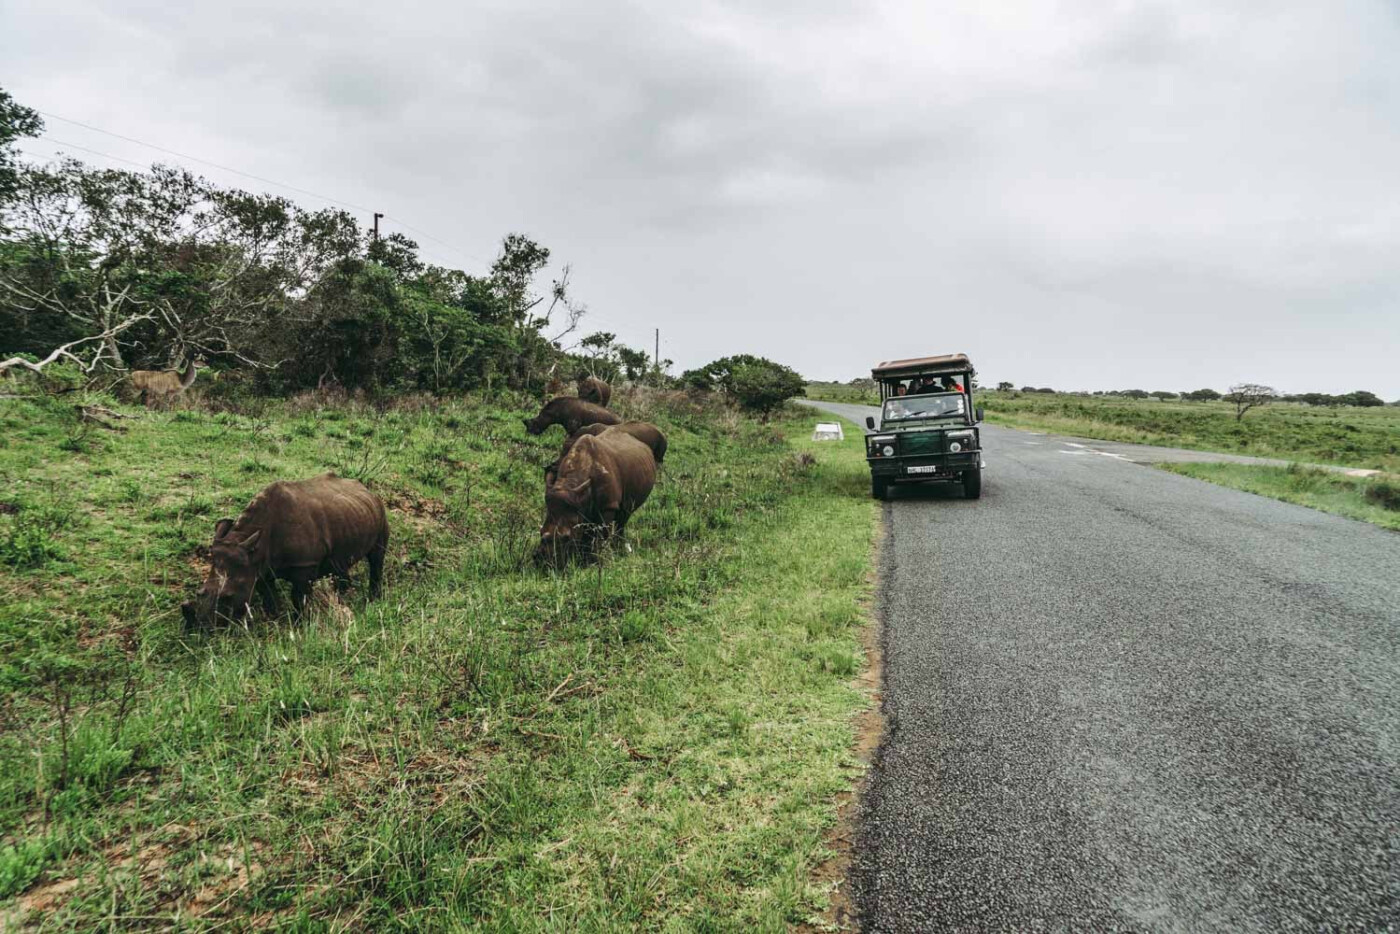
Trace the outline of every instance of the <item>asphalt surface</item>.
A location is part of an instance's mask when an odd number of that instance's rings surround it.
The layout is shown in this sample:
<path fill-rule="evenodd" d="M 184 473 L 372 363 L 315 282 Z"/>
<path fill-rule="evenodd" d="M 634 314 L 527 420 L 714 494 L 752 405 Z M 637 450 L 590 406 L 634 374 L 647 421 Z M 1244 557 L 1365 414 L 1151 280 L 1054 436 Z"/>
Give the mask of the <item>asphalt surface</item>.
<path fill-rule="evenodd" d="M 881 568 L 887 729 L 863 803 L 851 884 L 866 931 L 947 930 L 1311 931 L 1400 929 L 1400 534 L 1142 466 L 1101 444 L 983 426 L 986 471 L 982 500 L 966 501 L 954 486 L 903 490 L 886 507 L 887 530 Z M 1212 459 L 1212 455 L 1152 448 L 1151 460 Z M 862 424 L 871 408 L 822 405 Z"/>

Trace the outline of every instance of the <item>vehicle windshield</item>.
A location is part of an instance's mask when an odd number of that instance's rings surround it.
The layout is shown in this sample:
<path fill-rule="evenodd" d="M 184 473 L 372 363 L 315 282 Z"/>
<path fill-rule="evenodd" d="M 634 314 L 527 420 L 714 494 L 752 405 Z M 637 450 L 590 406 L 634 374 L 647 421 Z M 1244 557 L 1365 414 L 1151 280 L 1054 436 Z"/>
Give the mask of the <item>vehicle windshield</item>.
<path fill-rule="evenodd" d="M 894 397 L 885 402 L 882 416 L 883 420 L 900 420 L 920 418 L 939 418 L 961 416 L 965 413 L 965 396 L 960 393 L 944 393 L 940 394 Z"/>

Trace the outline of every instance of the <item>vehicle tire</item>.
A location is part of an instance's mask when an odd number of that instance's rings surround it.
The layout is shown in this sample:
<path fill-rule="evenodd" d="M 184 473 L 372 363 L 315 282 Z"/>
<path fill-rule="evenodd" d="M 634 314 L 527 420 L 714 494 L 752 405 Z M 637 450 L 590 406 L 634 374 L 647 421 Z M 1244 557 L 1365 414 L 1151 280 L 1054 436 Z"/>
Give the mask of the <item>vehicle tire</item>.
<path fill-rule="evenodd" d="M 888 486 L 888 482 L 883 478 L 872 477 L 871 488 L 871 494 L 873 499 L 880 500 L 884 500 L 887 498 Z"/>
<path fill-rule="evenodd" d="M 962 481 L 965 498 L 970 499 L 980 499 L 982 487 L 982 482 L 981 469 L 964 471 Z"/>

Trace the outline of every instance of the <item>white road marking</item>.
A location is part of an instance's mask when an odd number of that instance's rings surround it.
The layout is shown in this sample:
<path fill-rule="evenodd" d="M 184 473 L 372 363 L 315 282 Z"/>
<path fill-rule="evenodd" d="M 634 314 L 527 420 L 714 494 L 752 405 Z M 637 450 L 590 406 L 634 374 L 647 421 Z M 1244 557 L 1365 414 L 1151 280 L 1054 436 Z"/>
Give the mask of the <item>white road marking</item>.
<path fill-rule="evenodd" d="M 1087 446 L 1072 442 L 1062 442 L 1067 446 L 1077 448 L 1084 448 Z"/>
<path fill-rule="evenodd" d="M 1041 445 L 1041 442 L 1023 441 L 1022 444 L 1037 446 Z"/>
<path fill-rule="evenodd" d="M 1062 450 L 1064 449 L 1058 451 L 1058 453 L 1069 455 L 1084 455 L 1090 453 L 1090 452 L 1082 450 L 1077 450 L 1073 451 L 1069 450 Z"/>
<path fill-rule="evenodd" d="M 1127 460 L 1127 456 L 1114 452 L 1097 450 L 1094 452 L 1104 456 L 1122 460 Z"/>

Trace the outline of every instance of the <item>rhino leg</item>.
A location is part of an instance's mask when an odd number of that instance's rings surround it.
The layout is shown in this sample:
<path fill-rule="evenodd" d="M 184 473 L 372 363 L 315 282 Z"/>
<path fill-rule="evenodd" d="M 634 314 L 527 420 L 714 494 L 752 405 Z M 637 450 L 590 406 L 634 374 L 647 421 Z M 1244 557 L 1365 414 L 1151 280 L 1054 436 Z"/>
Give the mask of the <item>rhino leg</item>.
<path fill-rule="evenodd" d="M 370 599 L 376 599 L 380 597 L 382 592 L 382 582 L 384 561 L 387 549 L 387 540 L 381 540 L 366 556 L 369 571 L 370 583 Z"/>
<path fill-rule="evenodd" d="M 280 613 L 281 605 L 275 575 L 266 574 L 259 577 L 256 584 L 256 588 L 261 598 L 265 614 L 269 616 L 275 616 Z"/>
<path fill-rule="evenodd" d="M 312 591 L 312 587 L 316 578 L 315 568 L 308 569 L 296 569 L 284 575 L 292 584 L 292 599 L 296 616 L 299 618 L 303 616 Z"/>

